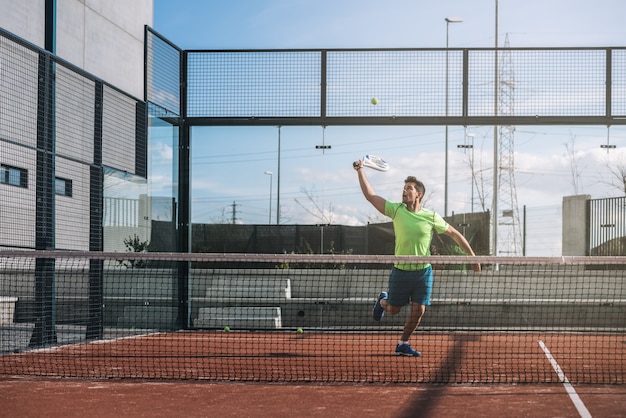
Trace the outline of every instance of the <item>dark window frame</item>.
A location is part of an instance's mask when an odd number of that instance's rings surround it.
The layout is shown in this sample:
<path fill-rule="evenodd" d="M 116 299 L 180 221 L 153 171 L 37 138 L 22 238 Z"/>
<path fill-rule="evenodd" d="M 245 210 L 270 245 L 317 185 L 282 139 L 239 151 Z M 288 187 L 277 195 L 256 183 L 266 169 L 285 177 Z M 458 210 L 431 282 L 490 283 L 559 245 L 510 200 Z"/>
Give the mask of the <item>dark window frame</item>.
<path fill-rule="evenodd" d="M 0 164 L 0 183 L 3 184 L 24 188 L 28 188 L 28 170 L 26 169 L 5 164 Z M 17 181 L 14 179 L 17 178 Z"/>
<path fill-rule="evenodd" d="M 72 197 L 73 195 L 72 184 L 72 180 L 70 179 L 63 178 L 59 177 L 55 177 L 55 194 L 61 196 Z M 64 184 L 63 185 L 63 191 L 59 190 L 60 188 L 60 183 Z"/>

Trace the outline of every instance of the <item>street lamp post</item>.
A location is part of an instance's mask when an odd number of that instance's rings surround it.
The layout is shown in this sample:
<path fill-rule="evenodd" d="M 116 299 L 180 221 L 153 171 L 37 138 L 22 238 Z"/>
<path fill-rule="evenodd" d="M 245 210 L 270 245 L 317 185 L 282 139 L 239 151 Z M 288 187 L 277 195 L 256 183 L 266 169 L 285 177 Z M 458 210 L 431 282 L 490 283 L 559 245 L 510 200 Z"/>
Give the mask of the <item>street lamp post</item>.
<path fill-rule="evenodd" d="M 469 145 L 471 148 L 470 169 L 471 171 L 471 213 L 473 213 L 474 209 L 474 185 L 475 181 L 474 160 L 474 134 L 467 134 L 467 136 L 471 138 L 471 144 Z"/>
<path fill-rule="evenodd" d="M 446 118 L 445 135 L 445 168 L 444 191 L 444 216 L 448 216 L 448 174 L 449 170 L 448 166 L 449 162 L 449 151 L 448 122 L 447 120 L 449 108 L 449 74 L 448 70 L 449 66 L 449 56 L 448 52 L 449 42 L 449 23 L 460 23 L 464 21 L 458 17 L 445 17 L 446 25 L 446 58 L 445 81 L 446 85 L 445 88 L 445 114 Z"/>
<path fill-rule="evenodd" d="M 270 183 L 269 202 L 269 211 L 268 224 L 271 224 L 271 219 L 272 201 L 272 186 L 273 180 L 272 182 L 273 174 L 271 171 L 265 171 L 264 174 L 270 176 Z"/>
<path fill-rule="evenodd" d="M 474 160 L 474 138 L 475 134 L 471 133 L 466 133 L 466 137 L 471 138 L 471 143 L 467 144 L 467 148 L 471 149 L 470 159 L 471 181 L 471 214 L 474 210 L 474 185 L 475 181 Z"/>
<path fill-rule="evenodd" d="M 471 185 L 471 213 L 473 213 L 474 207 L 474 181 L 475 177 L 474 172 L 474 133 L 465 133 L 464 145 L 457 145 L 457 148 L 463 149 L 466 154 L 468 149 L 472 150 L 470 151 L 469 164 L 471 172 L 471 179 L 470 177 Z M 471 139 L 471 144 L 466 140 L 469 138 Z"/>
<path fill-rule="evenodd" d="M 280 213 L 281 209 L 280 202 L 281 178 L 281 127 L 279 124 L 278 129 L 278 147 L 277 170 L 277 194 L 276 217 L 276 225 L 280 225 Z"/>

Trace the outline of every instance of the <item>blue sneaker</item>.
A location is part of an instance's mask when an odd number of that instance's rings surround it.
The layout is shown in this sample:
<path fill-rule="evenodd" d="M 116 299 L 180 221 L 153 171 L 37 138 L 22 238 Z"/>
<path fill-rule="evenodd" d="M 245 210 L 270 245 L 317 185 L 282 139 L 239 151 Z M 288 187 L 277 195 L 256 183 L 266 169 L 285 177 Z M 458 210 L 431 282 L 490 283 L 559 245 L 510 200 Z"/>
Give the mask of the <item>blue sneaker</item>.
<path fill-rule="evenodd" d="M 382 300 L 387 298 L 388 296 L 387 292 L 382 291 L 379 295 L 373 309 L 373 319 L 380 322 L 384 314 L 385 309 L 382 307 L 381 302 Z"/>
<path fill-rule="evenodd" d="M 419 357 L 421 354 L 420 352 L 415 350 L 408 344 L 398 344 L 396 348 L 395 353 L 396 355 L 411 356 Z"/>

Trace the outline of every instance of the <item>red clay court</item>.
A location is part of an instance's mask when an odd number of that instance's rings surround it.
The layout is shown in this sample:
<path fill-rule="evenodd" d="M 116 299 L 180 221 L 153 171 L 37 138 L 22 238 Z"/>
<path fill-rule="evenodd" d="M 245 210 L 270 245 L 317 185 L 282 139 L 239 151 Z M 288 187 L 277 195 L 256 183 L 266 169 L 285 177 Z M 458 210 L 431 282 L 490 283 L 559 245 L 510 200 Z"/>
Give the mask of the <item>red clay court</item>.
<path fill-rule="evenodd" d="M 293 256 L 283 255 L 290 269 L 276 268 L 277 256 L 242 256 L 245 262 L 267 262 L 270 266 L 222 266 L 228 255 L 193 255 L 205 264 L 195 266 L 189 274 L 180 275 L 174 255 L 151 260 L 147 268 L 127 269 L 115 264 L 104 269 L 83 259 L 105 254 L 70 254 L 56 259 L 55 276 L 58 293 L 30 300 L 28 291 L 16 298 L 14 319 L 1 326 L 0 384 L 3 395 L 1 408 L 10 416 L 312 416 L 505 416 L 592 417 L 623 416 L 626 407 L 626 336 L 624 332 L 624 269 L 597 268 L 589 259 L 517 259 L 505 267 L 503 258 L 498 258 L 499 267 L 476 274 L 460 269 L 438 270 L 436 297 L 411 342 L 423 357 L 399 357 L 393 354 L 405 315 L 373 321 L 371 313 L 375 290 L 384 287 L 389 268 L 373 268 L 382 258 L 328 257 L 324 260 L 299 255 L 300 268 L 294 268 Z M 30 289 L 28 269 L 6 269 L 6 278 L 17 290 Z M 182 311 L 192 322 L 180 328 L 173 323 L 182 301 L 189 307 Z M 37 306 L 54 307 L 56 315 L 44 321 L 35 316 Z M 451 264 L 468 260 L 445 257 Z M 172 299 L 171 291 L 188 299 Z M 29 264 L 16 256 L 18 267 Z M 329 262 L 332 266 L 320 269 L 321 261 Z M 216 259 L 217 265 L 208 265 L 210 256 Z"/>
<path fill-rule="evenodd" d="M 421 359 L 396 356 L 393 349 L 398 336 L 397 332 L 306 332 L 299 334 L 293 331 L 273 332 L 176 331 L 42 349 L 0 357 L 0 375 L 7 377 L 14 375 L 56 378 L 199 380 L 205 381 L 353 383 L 560 383 L 562 379 L 554 370 L 551 359 L 555 360 L 570 382 L 586 384 L 624 384 L 626 377 L 626 336 L 619 334 L 509 332 L 417 332 L 417 345 L 423 352 Z"/>
<path fill-rule="evenodd" d="M 264 332 L 180 331 L 65 346 L 2 356 L 0 366 L 3 410 L 10 416 L 184 416 L 321 416 L 330 414 L 341 417 L 394 416 L 589 416 L 622 417 L 626 408 L 625 363 L 626 337 L 622 334 L 515 333 L 423 332 L 418 335 L 422 358 L 399 357 L 392 354 L 397 333 L 349 332 Z M 581 350 L 571 350 L 572 337 Z M 561 376 L 550 359 L 557 362 Z M 600 353 L 597 347 L 611 347 Z"/>

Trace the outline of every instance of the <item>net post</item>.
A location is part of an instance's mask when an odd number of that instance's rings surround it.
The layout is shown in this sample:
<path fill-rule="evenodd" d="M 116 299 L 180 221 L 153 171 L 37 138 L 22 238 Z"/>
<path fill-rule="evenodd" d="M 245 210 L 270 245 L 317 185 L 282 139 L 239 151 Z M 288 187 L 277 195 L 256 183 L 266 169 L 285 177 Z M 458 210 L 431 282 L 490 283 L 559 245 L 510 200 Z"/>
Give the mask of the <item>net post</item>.
<path fill-rule="evenodd" d="M 189 329 L 191 325 L 190 322 L 188 289 L 190 266 L 190 262 L 186 261 L 177 261 L 178 283 L 178 310 L 176 322 L 176 326 L 180 329 Z"/>
<path fill-rule="evenodd" d="M 103 244 L 102 220 L 103 214 L 103 200 L 102 147 L 104 90 L 102 82 L 97 81 L 95 85 L 94 110 L 94 138 L 93 165 L 90 169 L 90 247 L 90 251 L 103 251 Z M 89 266 L 88 321 L 86 331 L 86 340 L 103 339 L 104 305 L 103 269 L 104 261 L 100 259 L 89 259 Z"/>
<path fill-rule="evenodd" d="M 177 251 L 181 253 L 191 253 L 190 214 L 190 168 L 189 164 L 190 158 L 190 125 L 183 120 L 179 128 L 179 209 L 177 213 L 178 221 Z M 187 329 L 190 327 L 189 302 L 189 285 L 190 261 L 186 260 L 176 262 L 178 278 L 178 292 L 177 296 L 178 308 L 176 323 L 177 327 L 181 329 Z M 182 96 L 187 97 L 183 90 Z M 182 112 L 186 112 L 185 107 Z"/>
<path fill-rule="evenodd" d="M 88 321 L 86 331 L 86 340 L 98 340 L 103 338 L 103 286 L 104 282 L 103 277 L 103 260 L 95 259 L 89 259 L 89 285 L 88 308 Z"/>
<path fill-rule="evenodd" d="M 35 324 L 30 341 L 29 346 L 34 347 L 38 347 L 57 343 L 56 326 L 56 309 L 55 302 L 56 298 L 55 291 L 55 260 L 52 258 L 36 258 L 35 263 L 35 304 L 36 308 Z"/>
<path fill-rule="evenodd" d="M 55 79 L 54 74 L 55 64 L 52 56 L 42 51 L 39 55 L 38 69 L 37 132 L 36 209 L 36 230 L 35 245 L 37 250 L 47 250 L 55 248 L 55 160 L 54 156 L 55 144 Z M 38 258 L 35 263 L 35 302 L 37 311 L 34 330 L 31 337 L 30 346 L 38 346 L 56 343 L 55 268 L 55 260 L 51 258 Z"/>

